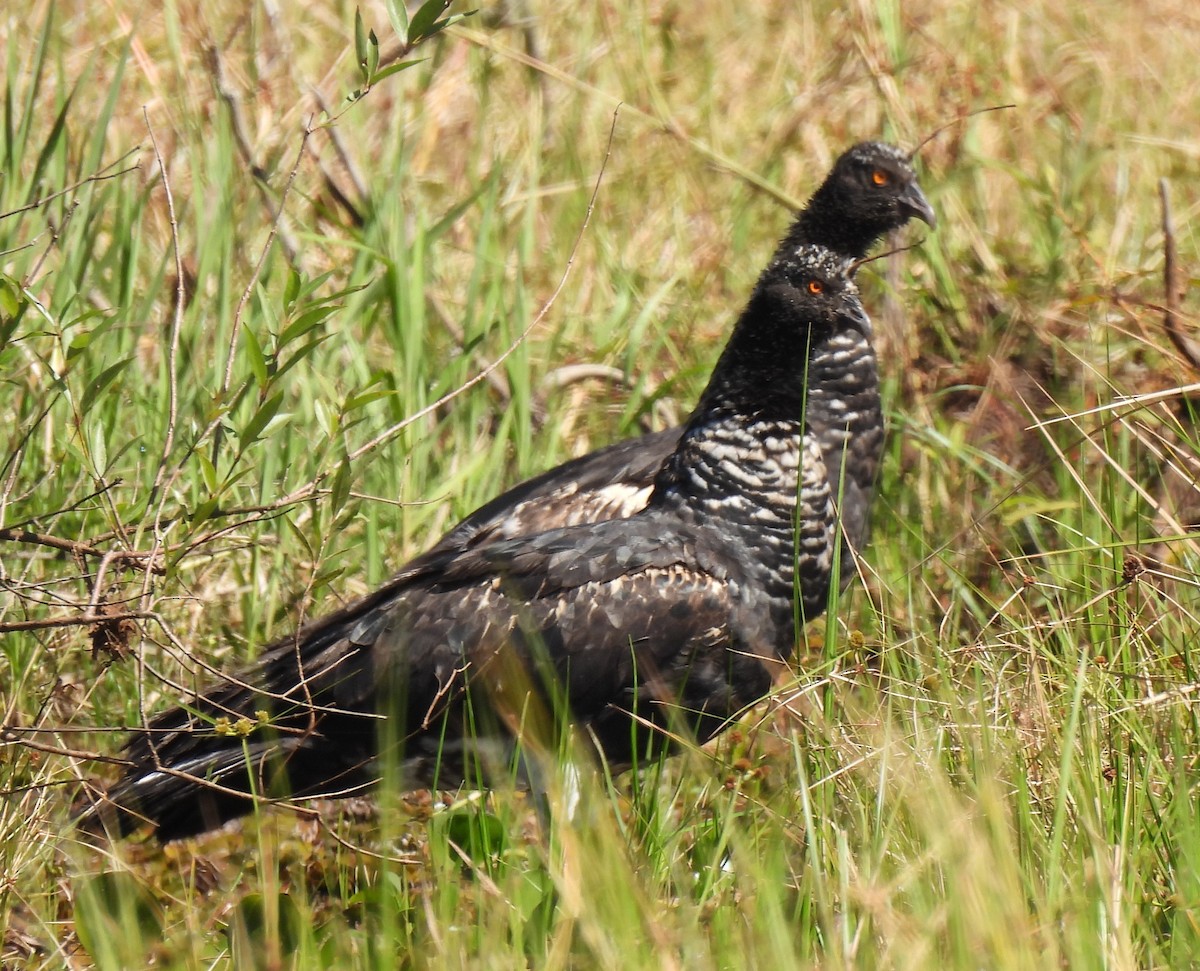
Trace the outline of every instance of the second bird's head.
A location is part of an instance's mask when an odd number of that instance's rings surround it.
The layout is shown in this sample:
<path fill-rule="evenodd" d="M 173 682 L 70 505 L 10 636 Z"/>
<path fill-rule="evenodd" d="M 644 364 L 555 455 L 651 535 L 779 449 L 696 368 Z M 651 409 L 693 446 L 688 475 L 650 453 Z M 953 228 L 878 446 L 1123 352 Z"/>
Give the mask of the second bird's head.
<path fill-rule="evenodd" d="M 921 220 L 932 228 L 936 227 L 936 214 L 921 189 L 909 155 L 892 145 L 880 142 L 863 142 L 853 146 L 840 156 L 818 193 L 825 196 L 826 206 L 842 213 L 844 218 L 873 226 L 879 230 L 879 235 L 900 227 L 913 218 Z"/>
<path fill-rule="evenodd" d="M 727 405 L 742 413 L 791 419 L 802 413 L 810 379 L 822 380 L 813 369 L 817 365 L 825 375 L 828 364 L 842 365 L 871 355 L 870 344 L 871 327 L 852 276 L 855 262 L 818 244 L 784 245 L 759 278 L 747 306 L 735 326 L 701 401 L 700 411 Z"/>
<path fill-rule="evenodd" d="M 870 333 L 870 322 L 861 303 L 858 289 L 852 277 L 857 263 L 816 244 L 803 244 L 784 250 L 763 272 L 756 289 L 760 306 L 769 316 L 783 318 L 791 330 L 797 325 L 812 331 L 810 340 L 824 334 L 854 329 L 868 337 Z"/>

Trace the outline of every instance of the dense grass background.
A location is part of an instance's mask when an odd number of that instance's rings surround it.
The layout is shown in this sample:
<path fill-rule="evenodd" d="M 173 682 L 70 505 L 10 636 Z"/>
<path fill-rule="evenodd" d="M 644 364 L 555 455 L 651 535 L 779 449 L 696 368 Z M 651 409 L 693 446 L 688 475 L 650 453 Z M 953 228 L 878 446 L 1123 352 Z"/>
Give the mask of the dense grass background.
<path fill-rule="evenodd" d="M 1186 386 L 1199 379 L 1166 335 L 1158 179 L 1170 180 L 1183 279 L 1200 267 L 1200 12 L 1181 0 L 1081 5 L 919 2 L 498 4 L 414 47 L 420 62 L 363 89 L 352 5 L 217 3 L 50 5 L 6 11 L 0 214 L 0 792 L 0 924 L 7 967 L 318 967 L 1182 967 L 1200 960 L 1200 800 L 1197 795 L 1195 498 L 1200 456 Z M 796 679 L 719 745 L 617 783 L 584 778 L 582 809 L 541 838 L 521 797 L 388 796 L 302 820 L 278 811 L 198 842 L 87 847 L 65 823 L 82 780 L 111 780 L 123 728 L 324 609 L 361 594 L 500 488 L 573 454 L 685 415 L 788 215 L 850 142 L 880 136 L 908 146 L 965 111 L 1012 102 L 948 130 L 920 152 L 923 183 L 943 221 L 916 247 L 860 274 L 878 329 L 891 434 L 864 577 L 797 651 Z M 383 4 L 367 5 L 386 68 L 400 43 Z M 429 407 L 503 357 L 498 367 L 445 403 Z M 1194 296 L 1180 307 L 1183 330 L 1196 326 Z"/>

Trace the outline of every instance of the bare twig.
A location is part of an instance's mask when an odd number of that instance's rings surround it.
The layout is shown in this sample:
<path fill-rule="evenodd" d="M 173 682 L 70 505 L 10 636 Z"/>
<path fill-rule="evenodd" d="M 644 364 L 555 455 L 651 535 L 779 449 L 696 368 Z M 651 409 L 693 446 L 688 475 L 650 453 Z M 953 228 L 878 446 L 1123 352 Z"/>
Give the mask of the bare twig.
<path fill-rule="evenodd" d="M 615 96 L 523 51 L 502 44 L 494 35 L 456 25 L 448 29 L 473 44 L 544 74 L 575 90 L 604 101 L 665 133 L 686 144 L 716 167 L 728 172 L 792 210 L 800 208 L 800 201 L 764 178 L 686 131 L 678 119 L 628 105 Z"/>
<path fill-rule="evenodd" d="M 343 837 L 321 816 L 317 814 L 315 821 L 323 833 L 344 848 L 368 858 L 384 862 L 406 865 L 422 865 L 424 861 L 423 857 L 418 854 L 399 856 L 379 853 L 353 843 Z"/>
<path fill-rule="evenodd" d="M 255 795 L 158 763 L 155 767 L 155 771 L 199 786 L 210 791 L 223 795 L 239 797 L 256 806 L 274 806 L 284 808 L 303 818 L 314 819 L 320 818 L 317 811 L 286 799 L 277 799 Z M 104 795 L 94 797 L 93 809 L 83 816 L 84 826 L 103 818 L 105 805 L 116 805 Z M 121 810 L 129 815 L 144 819 L 146 823 L 153 822 L 149 817 L 145 817 L 128 807 L 120 806 Z M 119 764 L 128 765 L 133 764 L 123 759 Z M 86 759 L 93 757 L 85 753 L 81 757 Z M 113 761 L 109 758 L 103 758 L 99 761 Z M 22 739 L 18 744 L 29 744 Z"/>
<path fill-rule="evenodd" d="M 156 613 L 148 611 L 129 611 L 106 614 L 86 613 L 72 616 L 48 618 L 24 621 L 0 622 L 0 633 L 8 633 L 101 624 L 110 624 L 124 620 L 133 620 L 156 619 Z"/>
<path fill-rule="evenodd" d="M 851 275 L 855 274 L 862 266 L 873 262 L 882 260 L 888 257 L 914 249 L 925 242 L 925 237 L 915 242 L 908 244 L 894 247 L 874 255 L 863 257 L 852 262 L 847 272 Z"/>
<path fill-rule="evenodd" d="M 0 528 L 0 542 L 14 542 L 53 548 L 79 558 L 91 557 L 103 559 L 135 569 L 148 569 L 161 575 L 166 570 L 160 561 L 161 551 L 105 550 L 84 542 L 69 540 L 47 534 L 21 529 Z"/>
<path fill-rule="evenodd" d="M 300 148 L 289 174 L 280 198 L 273 225 L 250 277 L 236 307 L 221 388 L 222 397 L 228 392 L 231 382 L 239 329 L 245 308 L 261 274 L 272 245 L 279 232 L 280 226 L 285 214 L 285 205 L 297 175 L 309 139 L 313 130 L 311 124 L 306 124 L 302 136 Z"/>
<path fill-rule="evenodd" d="M 945 131 L 973 117 L 981 114 L 1017 108 L 1016 104 L 1011 103 L 981 108 L 966 112 L 943 124 L 935 129 L 918 143 L 907 155 L 910 161 L 917 156 L 922 149 L 930 142 Z"/>
<path fill-rule="evenodd" d="M 10 533 L 24 532 L 30 524 L 56 518 L 79 509 L 86 503 L 101 496 L 105 492 L 110 490 L 122 484 L 124 479 L 116 478 L 109 482 L 102 483 L 100 487 L 74 501 L 68 505 L 50 512 L 32 515 L 23 520 L 13 523 L 7 528 Z M 30 428 L 36 428 L 45 417 L 49 410 L 47 406 L 32 424 Z M 96 538 L 93 542 L 99 542 L 116 534 L 110 533 Z M 28 436 L 24 435 L 20 444 L 22 448 Z M 0 539 L 6 538 L 0 532 Z"/>
<path fill-rule="evenodd" d="M 232 324 L 224 371 L 219 396 L 222 400 L 227 396 L 231 383 L 240 327 L 245 308 L 262 272 L 273 243 L 279 232 L 281 223 L 285 216 L 286 202 L 293 186 L 309 139 L 313 130 L 311 120 L 305 126 L 297 155 L 281 194 L 273 225 L 263 246 L 255 266 L 238 302 Z M 215 467 L 218 461 L 221 438 L 220 431 L 224 417 L 221 413 L 212 420 L 200 440 L 209 434 L 213 434 L 212 461 Z"/>
<path fill-rule="evenodd" d="M 327 125 L 324 129 L 332 145 L 340 163 L 354 187 L 355 192 L 359 201 L 368 199 L 368 193 L 363 180 L 347 149 L 336 125 Z M 366 221 L 358 206 L 325 169 L 322 164 L 321 171 L 327 188 L 334 200 L 346 213 L 356 227 L 362 227 Z M 334 113 L 320 89 L 315 86 L 310 91 L 319 110 L 331 118 Z M 320 154 L 316 149 L 309 147 L 316 161 L 321 165 Z"/>
<path fill-rule="evenodd" d="M 52 223 L 49 225 L 50 239 L 21 282 L 22 288 L 28 291 L 39 275 L 43 266 L 78 207 L 79 201 L 75 199 L 65 210 L 62 221 L 56 225 Z"/>
<path fill-rule="evenodd" d="M 178 391 L 177 356 L 185 302 L 185 279 L 179 240 L 179 229 L 170 182 L 163 158 L 147 110 L 143 108 L 144 117 L 162 180 L 166 199 L 176 273 L 176 283 L 175 304 L 167 353 L 168 375 L 168 409 L 167 422 L 159 465 L 148 497 L 147 508 L 154 503 L 164 480 L 168 461 L 173 448 L 177 417 Z M 161 503 L 155 514 L 155 536 L 159 536 L 162 508 Z"/>
<path fill-rule="evenodd" d="M 129 760 L 117 757 L 103 755 L 82 750 L 77 750 L 60 747 L 38 742 L 18 735 L 19 730 L 6 726 L 0 726 L 0 744 L 18 745 L 39 752 L 64 757 L 124 766 L 128 766 L 132 764 Z M 40 728 L 35 730 L 42 733 L 48 730 Z"/>
<path fill-rule="evenodd" d="M 269 181 L 267 171 L 255 161 L 242 110 L 240 96 L 230 85 L 225 75 L 223 59 L 219 47 L 215 41 L 208 48 L 209 61 L 214 83 L 218 94 L 228 107 L 235 141 L 246 165 L 253 176 L 264 205 L 268 212 L 272 212 L 275 207 L 269 192 Z M 275 225 L 272 230 L 272 238 L 278 236 L 289 262 L 295 266 L 299 252 L 299 246 L 292 237 L 283 219 L 284 198 L 279 199 L 278 212 L 274 213 Z M 306 136 L 310 133 L 311 129 L 306 129 Z"/>
<path fill-rule="evenodd" d="M 463 329 L 453 317 L 444 303 L 436 294 L 429 294 L 428 299 L 435 312 L 459 348 L 465 348 L 467 341 Z M 506 406 L 511 400 L 511 393 L 508 382 L 502 373 L 489 373 L 487 383 Z M 477 350 L 472 353 L 472 359 L 477 367 L 484 369 L 489 364 L 484 356 Z"/>
<path fill-rule="evenodd" d="M 1178 261 L 1170 202 L 1169 187 L 1165 178 L 1159 181 L 1159 193 L 1162 211 L 1162 231 L 1164 239 L 1164 280 L 1165 302 L 1163 309 L 1164 326 L 1175 347 L 1195 370 L 1200 371 L 1200 343 L 1184 334 L 1180 328 L 1178 317 L 1179 307 L 1182 301 L 1184 289 L 1178 270 Z"/>
<path fill-rule="evenodd" d="M 18 214 L 36 209 L 55 199 L 72 192 L 87 184 L 117 178 L 125 174 L 138 170 L 140 166 L 135 164 L 114 172 L 107 171 L 123 161 L 140 150 L 140 146 L 135 146 L 117 159 L 101 168 L 94 174 L 18 208 L 0 213 L 0 220 Z"/>

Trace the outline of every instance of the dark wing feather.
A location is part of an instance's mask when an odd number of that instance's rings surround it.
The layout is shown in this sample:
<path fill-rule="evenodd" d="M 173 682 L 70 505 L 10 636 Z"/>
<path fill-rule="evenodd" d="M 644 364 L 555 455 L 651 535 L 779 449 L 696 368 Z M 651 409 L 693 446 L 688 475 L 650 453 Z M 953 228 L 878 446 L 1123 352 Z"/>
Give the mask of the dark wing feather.
<path fill-rule="evenodd" d="M 705 569 L 696 564 L 720 562 L 721 556 L 704 556 L 705 537 L 648 513 L 636 521 L 562 530 L 518 541 L 499 543 L 455 557 L 432 581 L 405 592 L 385 608 L 395 621 L 373 645 L 377 682 L 405 685 L 409 745 L 460 731 L 455 706 L 470 694 L 473 714 L 496 705 L 496 665 L 509 672 L 515 662 L 535 686 L 543 678 L 564 694 L 574 721 L 591 730 L 608 755 L 623 764 L 630 757 L 630 710 L 660 726 L 677 717 L 703 739 L 713 735 L 722 721 L 761 695 L 771 681 L 766 659 L 757 656 L 750 643 L 755 624 L 747 624 L 725 568 Z M 452 719 L 433 733 L 430 727 L 444 714 Z M 378 702 L 364 697 L 355 706 Z M 483 685 L 482 699 L 473 689 Z M 432 670 L 436 679 L 422 681 Z"/>
<path fill-rule="evenodd" d="M 561 464 L 506 491 L 464 519 L 431 548 L 431 552 L 464 550 L 492 542 L 579 524 L 628 517 L 645 507 L 655 476 L 677 443 L 682 428 L 676 427 L 614 444 Z"/>

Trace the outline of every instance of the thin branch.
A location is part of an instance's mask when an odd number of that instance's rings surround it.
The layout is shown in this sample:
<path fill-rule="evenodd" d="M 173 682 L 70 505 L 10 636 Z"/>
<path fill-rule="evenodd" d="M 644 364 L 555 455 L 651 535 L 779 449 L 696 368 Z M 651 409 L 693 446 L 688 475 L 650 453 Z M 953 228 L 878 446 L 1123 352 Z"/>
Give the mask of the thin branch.
<path fill-rule="evenodd" d="M 254 268 L 238 302 L 232 324 L 223 377 L 219 394 L 220 399 L 225 398 L 230 388 L 240 327 L 245 308 L 262 272 L 273 243 L 278 235 L 282 221 L 285 216 L 286 202 L 296 179 L 307 144 L 313 130 L 311 120 L 305 126 L 297 155 L 281 194 L 274 222 Z M 213 433 L 214 437 L 212 456 L 213 465 L 217 464 L 221 439 L 220 430 L 224 416 L 220 415 L 214 419 L 204 434 Z"/>
<path fill-rule="evenodd" d="M 17 745 L 42 753 L 94 762 L 98 762 L 123 766 L 129 766 L 133 764 L 130 760 L 81 750 L 77 750 L 54 746 L 38 742 L 31 739 L 16 737 L 16 730 L 6 726 L 0 726 L 0 744 L 11 745 Z M 45 729 L 36 729 L 40 732 L 48 731 Z"/>
<path fill-rule="evenodd" d="M 0 214 L 0 220 L 25 212 L 36 209 L 55 199 L 72 192 L 90 183 L 108 180 L 116 178 L 139 169 L 141 165 L 135 164 L 114 172 L 106 171 L 140 150 L 140 146 L 136 146 L 117 159 L 100 169 L 95 173 L 68 186 L 20 207 Z"/>
<path fill-rule="evenodd" d="M 986 113 L 1017 108 L 1015 103 L 996 105 L 972 110 L 964 113 L 934 129 L 931 133 L 921 140 L 908 154 L 909 161 L 916 157 L 925 146 L 945 131 L 975 116 Z"/>
<path fill-rule="evenodd" d="M 238 149 L 254 179 L 264 205 L 269 212 L 274 208 L 269 192 L 269 181 L 265 169 L 254 160 L 253 150 L 247 132 L 239 95 L 229 84 L 225 75 L 222 54 L 214 41 L 208 48 L 210 67 L 217 92 L 229 109 L 232 129 Z M 280 199 L 273 236 L 278 235 L 290 263 L 295 265 L 300 250 L 286 226 L 279 224 L 283 209 L 283 199 Z"/>
<path fill-rule="evenodd" d="M 1200 344 L 1182 332 L 1178 319 L 1178 313 L 1184 290 L 1178 269 L 1178 261 L 1167 179 L 1160 179 L 1159 190 L 1162 212 L 1162 231 L 1164 239 L 1164 278 L 1165 304 L 1163 308 L 1163 322 L 1168 335 L 1181 354 L 1196 371 L 1200 371 Z"/>
<path fill-rule="evenodd" d="M 157 615 L 150 611 L 130 611 L 108 614 L 83 614 L 67 617 L 44 618 L 36 620 L 4 622 L 0 624 L 0 634 L 38 630 L 102 624 L 107 625 L 125 620 L 133 620 L 156 619 Z"/>
<path fill-rule="evenodd" d="M 363 846 L 351 842 L 337 833 L 335 829 L 319 814 L 314 820 L 325 835 L 333 840 L 344 848 L 353 852 L 378 861 L 403 865 L 421 865 L 425 862 L 419 854 L 413 854 L 406 856 L 398 856 L 387 854 L 383 854 L 370 850 Z"/>
<path fill-rule="evenodd" d="M 56 225 L 52 221 L 48 226 L 51 236 L 45 247 L 21 282 L 22 289 L 26 291 L 27 296 L 46 261 L 58 242 L 61 235 L 65 230 L 78 207 L 80 200 L 74 200 L 65 210 L 62 221 Z"/>
<path fill-rule="evenodd" d="M 64 507 L 50 512 L 32 515 L 21 521 L 11 524 L 7 530 L 13 533 L 24 531 L 27 526 L 33 523 L 55 518 L 75 511 L 91 500 L 100 497 L 106 492 L 123 484 L 124 479 L 116 478 L 109 482 L 103 483 L 96 489 Z M 38 417 L 31 425 L 31 429 L 38 427 L 52 406 L 53 402 Z M 110 532 L 99 537 L 95 541 L 111 537 L 116 534 Z M 19 447 L 23 447 L 28 436 L 24 434 Z M 6 538 L 0 535 L 0 539 Z"/>
<path fill-rule="evenodd" d="M 444 326 L 460 349 L 464 349 L 467 344 L 466 336 L 462 328 L 454 319 L 442 300 L 435 294 L 430 293 L 428 298 L 432 307 Z M 491 373 L 488 378 L 488 383 L 504 405 L 508 405 L 511 400 L 511 393 L 508 382 L 503 374 Z M 472 360 L 478 368 L 486 368 L 489 361 L 476 349 L 472 354 Z"/>
<path fill-rule="evenodd" d="M 221 387 L 222 397 L 227 393 L 232 381 L 232 375 L 239 328 L 245 308 L 264 267 L 272 245 L 279 233 L 280 224 L 285 214 L 285 205 L 299 170 L 306 146 L 313 130 L 311 124 L 306 124 L 302 136 L 301 145 L 282 192 L 273 224 L 250 278 L 247 282 L 235 311 L 230 342 L 227 352 L 226 364 Z"/>
<path fill-rule="evenodd" d="M 353 185 L 360 204 L 364 204 L 368 197 L 367 189 L 347 149 L 336 125 L 327 125 L 324 129 L 345 172 Z M 321 163 L 319 151 L 310 146 L 310 150 L 319 165 L 327 188 L 336 204 L 343 209 L 356 227 L 363 227 L 365 218 L 359 207 L 337 183 Z M 333 112 L 319 87 L 313 86 L 311 92 L 318 109 L 327 116 L 332 117 Z"/>
<path fill-rule="evenodd" d="M 726 171 L 794 211 L 800 208 L 800 201 L 743 165 L 687 132 L 675 117 L 667 117 L 629 105 L 615 96 L 523 51 L 504 45 L 491 34 L 455 25 L 448 30 L 475 45 L 542 73 L 576 90 L 612 104 L 615 110 L 621 109 L 676 139 L 685 143 L 715 166 Z"/>
<path fill-rule="evenodd" d="M 167 205 L 176 275 L 175 304 L 167 355 L 168 371 L 168 410 L 167 423 L 159 466 L 147 500 L 147 508 L 153 504 L 163 483 L 170 454 L 173 448 L 177 418 L 178 390 L 177 358 L 185 301 L 185 279 L 179 240 L 179 229 L 170 182 L 163 157 L 145 106 L 143 113 L 162 180 Z M 162 510 L 161 503 L 155 516 L 155 534 L 158 535 Z"/>
<path fill-rule="evenodd" d="M 105 550 L 84 542 L 63 539 L 52 535 L 19 529 L 0 528 L 0 542 L 12 542 L 47 547 L 68 553 L 78 558 L 90 557 L 104 559 L 133 568 L 140 569 L 147 568 L 160 575 L 166 571 L 158 560 L 161 555 L 159 551 L 113 550 Z"/>

